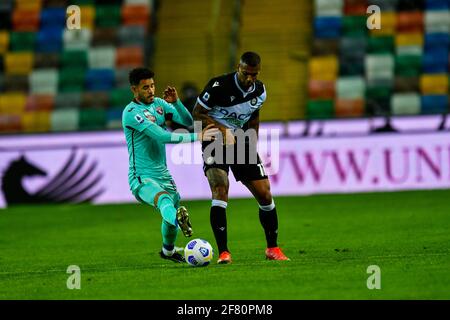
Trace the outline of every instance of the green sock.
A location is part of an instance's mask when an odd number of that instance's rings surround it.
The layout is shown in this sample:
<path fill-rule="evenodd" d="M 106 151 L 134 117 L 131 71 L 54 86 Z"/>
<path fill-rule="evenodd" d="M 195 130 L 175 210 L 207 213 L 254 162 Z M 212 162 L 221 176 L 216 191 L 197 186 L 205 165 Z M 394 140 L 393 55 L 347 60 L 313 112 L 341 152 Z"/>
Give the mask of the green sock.
<path fill-rule="evenodd" d="M 179 226 L 178 225 L 176 218 L 176 210 L 173 203 L 171 198 L 167 196 L 164 196 L 159 199 L 158 203 L 158 207 L 162 216 L 162 217 L 166 222 L 175 227 Z"/>
<path fill-rule="evenodd" d="M 163 244 L 163 246 L 165 249 L 170 251 L 173 250 L 176 239 L 177 238 L 178 228 L 168 223 L 167 221 L 163 220 L 162 222 L 161 229 Z"/>

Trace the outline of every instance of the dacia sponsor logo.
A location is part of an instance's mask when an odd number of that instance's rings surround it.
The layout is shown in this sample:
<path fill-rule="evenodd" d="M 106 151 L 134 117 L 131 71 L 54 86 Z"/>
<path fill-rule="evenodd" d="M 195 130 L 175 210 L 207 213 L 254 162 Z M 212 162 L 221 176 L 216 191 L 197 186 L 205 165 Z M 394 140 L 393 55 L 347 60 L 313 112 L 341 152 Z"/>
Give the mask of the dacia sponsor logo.
<path fill-rule="evenodd" d="M 247 117 L 251 115 L 251 113 L 247 114 L 240 114 L 238 115 L 234 112 L 230 112 L 227 110 L 222 108 L 218 110 L 220 111 L 219 112 L 225 116 L 225 117 L 233 119 L 242 121 L 246 120 Z"/>

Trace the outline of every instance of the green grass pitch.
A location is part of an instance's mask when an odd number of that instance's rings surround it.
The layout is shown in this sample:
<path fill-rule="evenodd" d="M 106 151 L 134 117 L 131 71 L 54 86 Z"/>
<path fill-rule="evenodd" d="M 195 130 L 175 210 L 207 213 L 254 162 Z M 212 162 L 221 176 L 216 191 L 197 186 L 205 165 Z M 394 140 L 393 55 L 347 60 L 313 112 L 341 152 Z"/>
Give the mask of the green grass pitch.
<path fill-rule="evenodd" d="M 204 268 L 196 268 L 161 259 L 158 255 L 160 248 L 160 217 L 153 208 L 137 204 L 94 206 L 90 205 L 28 206 L 0 210 L 0 299 L 156 299 L 160 300 L 209 299 L 215 300 L 240 299 L 450 299 L 450 190 L 336 195 L 321 195 L 302 197 L 276 197 L 279 220 L 279 244 L 292 261 L 265 261 L 264 256 L 265 242 L 263 230 L 259 223 L 257 207 L 254 199 L 231 199 L 227 212 L 229 245 L 234 261 L 233 265 L 219 265 L 215 263 Z M 191 214 L 195 236 L 209 240 L 215 249 L 215 241 L 209 225 L 209 201 L 184 201 Z M 69 290 L 66 286 L 68 265 L 78 265 L 81 270 L 81 289 Z M 381 289 L 368 290 L 367 285 L 369 265 L 378 265 L 381 271 Z M 184 246 L 187 241 L 180 232 L 177 242 L 177 246 Z"/>

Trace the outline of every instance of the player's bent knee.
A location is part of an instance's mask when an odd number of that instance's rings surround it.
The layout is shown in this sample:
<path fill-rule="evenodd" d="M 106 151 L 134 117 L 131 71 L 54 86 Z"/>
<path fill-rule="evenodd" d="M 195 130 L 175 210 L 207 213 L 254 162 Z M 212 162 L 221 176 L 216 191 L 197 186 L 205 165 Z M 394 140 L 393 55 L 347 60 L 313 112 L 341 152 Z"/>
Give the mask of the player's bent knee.
<path fill-rule="evenodd" d="M 170 198 L 170 194 L 166 191 L 162 191 L 160 192 L 159 192 L 155 195 L 154 200 L 154 205 L 157 209 L 158 205 L 158 203 L 160 199 L 162 196 L 166 197 L 166 196 Z"/>

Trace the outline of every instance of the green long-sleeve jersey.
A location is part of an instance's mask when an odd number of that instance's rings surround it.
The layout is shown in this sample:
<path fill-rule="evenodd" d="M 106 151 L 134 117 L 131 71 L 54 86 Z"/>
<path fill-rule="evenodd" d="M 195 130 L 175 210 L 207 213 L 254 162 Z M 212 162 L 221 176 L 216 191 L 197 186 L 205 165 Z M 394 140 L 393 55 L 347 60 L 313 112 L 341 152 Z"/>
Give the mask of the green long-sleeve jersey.
<path fill-rule="evenodd" d="M 176 143 L 191 142 L 198 139 L 197 133 L 173 133 L 165 130 L 165 124 L 166 114 L 172 114 L 172 120 L 180 124 L 187 126 L 192 125 L 193 121 L 191 114 L 189 112 L 179 100 L 171 104 L 160 98 L 155 98 L 153 103 L 147 105 L 134 100 L 127 105 L 123 111 L 122 116 L 122 124 L 125 135 L 128 148 L 129 160 L 129 171 L 128 178 L 131 190 L 135 189 L 142 183 L 143 179 L 149 178 L 170 181 L 172 178 L 166 164 L 166 159 L 165 144 L 170 143 Z"/>

